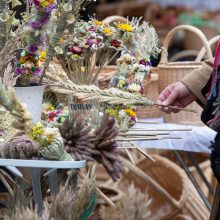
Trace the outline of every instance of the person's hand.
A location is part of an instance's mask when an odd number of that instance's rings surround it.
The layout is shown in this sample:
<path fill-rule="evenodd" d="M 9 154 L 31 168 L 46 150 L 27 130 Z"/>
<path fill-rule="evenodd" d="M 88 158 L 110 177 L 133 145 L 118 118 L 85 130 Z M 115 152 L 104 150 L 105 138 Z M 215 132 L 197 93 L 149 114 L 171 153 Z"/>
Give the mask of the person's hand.
<path fill-rule="evenodd" d="M 161 93 L 158 97 L 157 101 L 157 105 L 158 104 L 162 106 L 169 106 L 167 105 L 175 106 L 183 108 L 190 104 L 191 103 L 196 100 L 196 98 L 190 90 L 181 82 L 177 82 L 166 87 Z M 181 110 L 174 109 L 167 107 L 161 107 L 161 110 L 166 113 L 170 113 L 172 112 L 176 113 L 180 111 Z"/>

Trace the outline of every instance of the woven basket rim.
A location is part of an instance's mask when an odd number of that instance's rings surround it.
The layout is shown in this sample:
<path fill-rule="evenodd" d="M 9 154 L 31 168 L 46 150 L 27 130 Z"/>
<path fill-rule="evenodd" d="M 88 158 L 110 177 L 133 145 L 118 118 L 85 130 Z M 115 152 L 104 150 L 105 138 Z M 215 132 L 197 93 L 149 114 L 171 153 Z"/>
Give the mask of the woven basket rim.
<path fill-rule="evenodd" d="M 160 68 L 167 69 L 178 69 L 176 68 L 180 69 L 184 69 L 182 68 L 187 69 L 197 68 L 200 67 L 202 64 L 202 62 L 188 61 L 183 61 L 181 62 L 173 62 L 161 64 L 158 65 L 158 69 L 162 69 Z"/>

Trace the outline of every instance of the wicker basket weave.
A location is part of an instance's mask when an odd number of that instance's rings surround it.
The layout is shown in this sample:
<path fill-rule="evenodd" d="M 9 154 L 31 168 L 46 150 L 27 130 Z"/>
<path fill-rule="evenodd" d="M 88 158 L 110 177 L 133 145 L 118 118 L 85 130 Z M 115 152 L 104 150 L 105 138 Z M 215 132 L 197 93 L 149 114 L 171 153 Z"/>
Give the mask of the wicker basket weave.
<path fill-rule="evenodd" d="M 143 192 L 147 190 L 149 195 L 152 200 L 150 207 L 152 213 L 151 220 L 181 220 L 179 219 L 188 220 L 208 220 L 209 212 L 192 184 L 187 177 L 183 170 L 178 166 L 174 163 L 163 157 L 154 154 L 155 164 L 146 159 L 139 162 L 136 166 L 127 161 L 123 160 L 130 171 L 124 175 L 121 179 L 119 183 L 119 188 L 123 189 L 132 183 L 137 187 Z"/>
<path fill-rule="evenodd" d="M 201 67 L 202 63 L 193 61 L 187 62 L 168 62 L 166 50 L 167 50 L 171 40 L 176 32 L 182 30 L 187 30 L 192 32 L 200 38 L 202 42 L 206 49 L 208 57 L 212 59 L 212 53 L 210 47 L 206 38 L 202 32 L 198 29 L 192 26 L 186 25 L 179 25 L 170 31 L 164 40 L 163 47 L 165 50 L 162 51 L 160 63 L 157 69 L 159 76 L 159 93 L 170 84 L 177 82 L 193 70 L 197 68 Z M 189 112 L 182 111 L 178 113 L 164 114 L 164 118 L 166 122 L 172 123 L 187 124 L 200 124 L 200 117 L 202 108 L 195 102 L 186 107 L 189 109 L 196 110 L 197 114 Z"/>

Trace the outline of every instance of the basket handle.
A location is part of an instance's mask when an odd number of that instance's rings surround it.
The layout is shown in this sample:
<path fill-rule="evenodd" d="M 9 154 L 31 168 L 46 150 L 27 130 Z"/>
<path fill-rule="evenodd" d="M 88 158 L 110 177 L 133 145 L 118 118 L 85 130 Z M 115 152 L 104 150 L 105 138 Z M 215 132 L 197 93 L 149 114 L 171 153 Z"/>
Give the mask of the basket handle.
<path fill-rule="evenodd" d="M 102 19 L 102 22 L 108 24 L 115 22 L 123 22 L 127 23 L 128 21 L 129 20 L 121 16 L 115 15 L 112 16 L 110 16 L 106 17 L 103 21 Z"/>
<path fill-rule="evenodd" d="M 211 49 L 211 46 L 219 41 L 220 41 L 220 35 L 218 35 L 214 37 L 209 40 L 208 43 Z M 200 60 L 204 57 L 205 53 L 206 52 L 204 47 L 202 47 L 202 48 L 199 52 L 197 56 L 196 61 L 202 61 Z"/>
<path fill-rule="evenodd" d="M 122 157 L 121 158 L 121 159 L 126 167 L 132 172 L 136 174 L 137 176 L 141 178 L 148 183 L 150 187 L 151 187 L 159 193 L 163 198 L 167 199 L 172 206 L 178 209 L 180 208 L 179 206 L 179 202 L 174 199 L 168 192 L 153 179 L 139 168 L 126 159 Z"/>
<path fill-rule="evenodd" d="M 209 58 L 212 58 L 212 53 L 210 47 L 206 38 L 202 31 L 195 27 L 188 25 L 179 25 L 172 29 L 167 35 L 163 43 L 163 48 L 164 48 L 161 53 L 161 57 L 160 64 L 164 64 L 168 63 L 167 54 L 167 52 L 166 52 L 169 46 L 170 42 L 174 36 L 175 33 L 181 30 L 187 30 L 192 32 L 196 34 L 201 40 L 206 50 L 207 54 Z"/>

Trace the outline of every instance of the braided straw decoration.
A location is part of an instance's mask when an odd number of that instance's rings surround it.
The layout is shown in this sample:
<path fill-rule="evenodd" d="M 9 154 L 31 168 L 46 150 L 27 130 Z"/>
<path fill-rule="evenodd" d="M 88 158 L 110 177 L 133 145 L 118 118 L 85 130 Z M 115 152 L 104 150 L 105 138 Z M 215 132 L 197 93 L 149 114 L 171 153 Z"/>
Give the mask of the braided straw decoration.
<path fill-rule="evenodd" d="M 81 85 L 79 86 L 73 83 L 68 83 L 59 82 L 57 85 L 58 87 L 63 88 L 68 91 L 68 90 L 76 96 L 77 96 L 84 101 L 87 101 L 93 99 L 97 99 L 99 103 L 119 104 L 134 105 L 138 105 L 151 106 L 155 104 L 154 102 L 140 95 L 122 91 L 114 88 L 103 90 L 99 89 L 97 86 L 93 85 L 89 85 L 89 86 L 85 85 Z"/>
<path fill-rule="evenodd" d="M 26 105 L 20 102 L 16 97 L 15 93 L 13 89 L 6 91 L 1 81 L 0 82 L 0 105 L 4 107 L 5 109 L 9 111 L 12 116 L 14 116 L 14 120 L 12 123 L 12 127 L 18 129 L 22 131 L 28 131 L 31 129 L 32 123 L 32 119 L 30 114 L 27 109 Z"/>
<path fill-rule="evenodd" d="M 6 21 L 0 21 L 0 51 L 2 50 L 6 42 L 6 35 L 5 35 L 7 27 Z M 0 14 L 4 12 L 6 9 L 7 5 L 5 0 L 0 0 Z"/>

